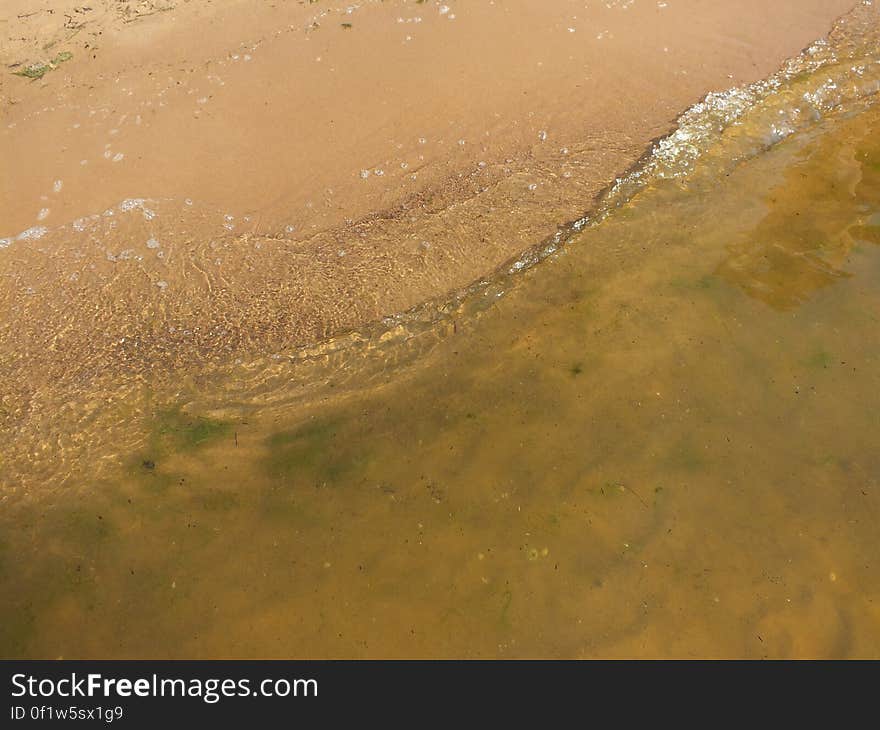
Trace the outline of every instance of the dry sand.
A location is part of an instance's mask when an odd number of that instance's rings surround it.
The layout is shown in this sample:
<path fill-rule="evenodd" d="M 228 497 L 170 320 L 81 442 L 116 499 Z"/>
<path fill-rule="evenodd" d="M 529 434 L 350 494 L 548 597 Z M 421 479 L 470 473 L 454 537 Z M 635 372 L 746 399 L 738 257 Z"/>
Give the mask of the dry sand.
<path fill-rule="evenodd" d="M 440 295 L 475 280 L 587 210 L 597 193 L 640 157 L 652 140 L 670 130 L 678 113 L 707 93 L 761 78 L 829 29 L 834 19 L 855 5 L 854 0 L 740 0 L 734 4 L 700 0 L 498 1 L 278 2 L 187 0 L 73 2 L 14 0 L 4 2 L 0 46 L 2 115 L 0 119 L 0 239 L 36 226 L 56 228 L 136 197 L 165 201 L 166 210 L 193 200 L 203 215 L 231 221 L 223 235 L 274 241 L 273 253 L 258 265 L 277 274 L 279 286 L 295 281 L 298 295 L 284 302 L 283 346 L 315 340 Z M 42 273 L 38 258 L 65 250 L 66 237 L 47 235 L 36 251 L 20 240 L 0 251 L 0 274 L 22 285 L 20 271 L 32 271 L 44 289 L 65 272 Z M 275 285 L 265 277 L 237 273 L 229 288 L 243 292 Z M 37 61 L 59 63 L 37 81 L 14 75 Z M 190 231 L 191 241 L 218 235 L 207 223 Z M 255 328 L 271 325 L 258 312 L 249 322 Z"/>

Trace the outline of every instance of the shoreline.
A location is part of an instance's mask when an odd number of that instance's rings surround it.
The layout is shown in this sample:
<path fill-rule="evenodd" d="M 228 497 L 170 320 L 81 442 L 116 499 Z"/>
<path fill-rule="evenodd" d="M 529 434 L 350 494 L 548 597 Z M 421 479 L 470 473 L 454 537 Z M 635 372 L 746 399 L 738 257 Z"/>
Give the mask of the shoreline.
<path fill-rule="evenodd" d="M 39 225 L 48 227 L 100 212 L 128 198 L 191 199 L 204 206 L 204 215 L 233 216 L 234 230 L 219 235 L 282 238 L 306 260 L 300 288 L 320 300 L 289 332 L 289 343 L 313 342 L 454 291 L 490 272 L 586 211 L 599 194 L 671 129 L 677 115 L 708 92 L 760 79 L 824 32 L 852 1 L 816 3 L 694 12 L 687 2 L 658 10 L 656 3 L 582 11 L 564 1 L 531 16 L 526 2 L 501 10 L 488 3 L 475 8 L 406 3 L 366 4 L 350 14 L 333 2 L 321 8 L 320 27 L 308 30 L 316 6 L 255 10 L 240 2 L 220 9 L 194 2 L 110 31 L 105 45 L 86 66 L 75 47 L 72 59 L 36 82 L 5 78 L 2 93 L 18 102 L 4 109 L 0 153 L 16 171 L 0 190 L 4 237 Z M 490 34 L 523 26 L 522 13 L 532 22 L 528 48 Z M 362 86 L 334 81 L 331 74 L 360 66 Z M 292 83 L 305 87 L 301 99 L 319 102 L 305 111 L 298 100 L 283 101 Z M 470 56 L 489 45 L 476 60 L 488 68 L 467 74 Z M 713 42 L 723 25 L 733 38 L 724 49 Z M 221 52 L 237 46 L 249 32 L 251 53 Z M 271 98 L 281 111 L 257 111 L 257 101 Z M 673 32 L 680 17 L 690 17 L 691 30 Z M 274 78 L 275 68 L 297 68 L 290 78 Z M 215 237 L 219 234 L 207 224 L 193 236 Z M 210 20 L 215 37 L 195 37 Z M 365 55 L 374 42 L 385 42 L 374 59 Z M 444 109 L 450 99 L 464 99 L 456 109 Z M 646 37 L 654 38 L 654 49 L 640 49 Z M 274 128 L 290 114 L 289 130 Z M 345 16 L 352 28 L 332 27 Z M 63 192 L 52 192 L 53 181 L 62 181 Z M 576 40 L 561 50 L 547 46 Z M 167 72 L 163 87 L 152 79 Z M 467 217 L 453 214 L 470 204 Z M 59 141 L 34 146 L 32 139 Z M 420 41 L 429 49 L 410 51 Z M 754 35 L 752 46 L 738 39 Z"/>

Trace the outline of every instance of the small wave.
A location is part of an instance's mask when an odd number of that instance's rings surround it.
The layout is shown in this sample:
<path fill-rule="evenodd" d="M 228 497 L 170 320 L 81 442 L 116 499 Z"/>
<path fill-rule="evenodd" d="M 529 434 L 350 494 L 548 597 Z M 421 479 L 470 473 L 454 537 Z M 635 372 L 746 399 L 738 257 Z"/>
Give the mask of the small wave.
<path fill-rule="evenodd" d="M 636 166 L 613 183 L 594 210 L 561 227 L 554 235 L 501 267 L 493 276 L 485 277 L 443 299 L 430 301 L 361 329 L 266 359 L 266 367 L 276 369 L 279 361 L 332 365 L 337 370 L 343 356 L 360 360 L 362 375 L 364 362 L 373 359 L 383 370 L 390 360 L 407 361 L 454 326 L 454 320 L 477 315 L 519 283 L 522 274 L 560 251 L 588 226 L 595 226 L 648 187 L 670 181 L 681 186 L 714 179 L 797 133 L 813 127 L 829 115 L 864 104 L 874 104 L 880 88 L 880 13 L 871 1 L 867 1 L 839 20 L 827 38 L 818 40 L 768 78 L 755 83 L 710 94 L 679 116 L 673 132 L 656 142 Z M 260 371 L 254 362 L 248 368 L 253 374 Z"/>

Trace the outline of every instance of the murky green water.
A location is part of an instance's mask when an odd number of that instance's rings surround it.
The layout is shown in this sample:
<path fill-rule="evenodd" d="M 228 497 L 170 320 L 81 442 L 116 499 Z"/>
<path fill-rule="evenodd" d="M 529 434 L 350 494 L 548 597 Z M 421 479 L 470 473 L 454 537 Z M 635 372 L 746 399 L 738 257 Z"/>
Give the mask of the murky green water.
<path fill-rule="evenodd" d="M 880 109 L 864 93 L 761 150 L 755 141 L 759 123 L 748 118 L 687 163 L 687 175 L 659 174 L 541 264 L 472 293 L 419 336 L 397 344 L 393 327 L 374 346 L 300 360 L 182 373 L 173 394 L 144 386 L 129 403 L 102 405 L 128 426 L 118 445 L 73 461 L 79 472 L 52 477 L 59 487 L 6 500 L 0 520 L 0 654 L 7 657 L 589 657 L 610 656 L 839 657 L 880 655 Z"/>

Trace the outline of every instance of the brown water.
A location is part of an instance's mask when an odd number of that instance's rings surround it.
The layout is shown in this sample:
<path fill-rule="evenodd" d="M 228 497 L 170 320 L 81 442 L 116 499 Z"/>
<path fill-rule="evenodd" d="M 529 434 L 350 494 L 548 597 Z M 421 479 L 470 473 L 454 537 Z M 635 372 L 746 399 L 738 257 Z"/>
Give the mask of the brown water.
<path fill-rule="evenodd" d="M 762 86 L 711 99 L 683 119 L 678 133 L 608 195 L 603 213 L 573 226 L 506 271 L 446 303 L 430 305 L 372 329 L 307 350 L 256 359 L 108 372 L 113 384 L 80 374 L 81 389 L 32 392 L 28 408 L 54 407 L 55 419 L 27 420 L 24 407 L 3 403 L 19 427 L 2 464 L 6 486 L 0 523 L 0 653 L 6 657 L 595 657 L 604 656 L 839 657 L 880 655 L 880 235 L 880 147 L 876 44 L 862 29 L 805 58 Z"/>

